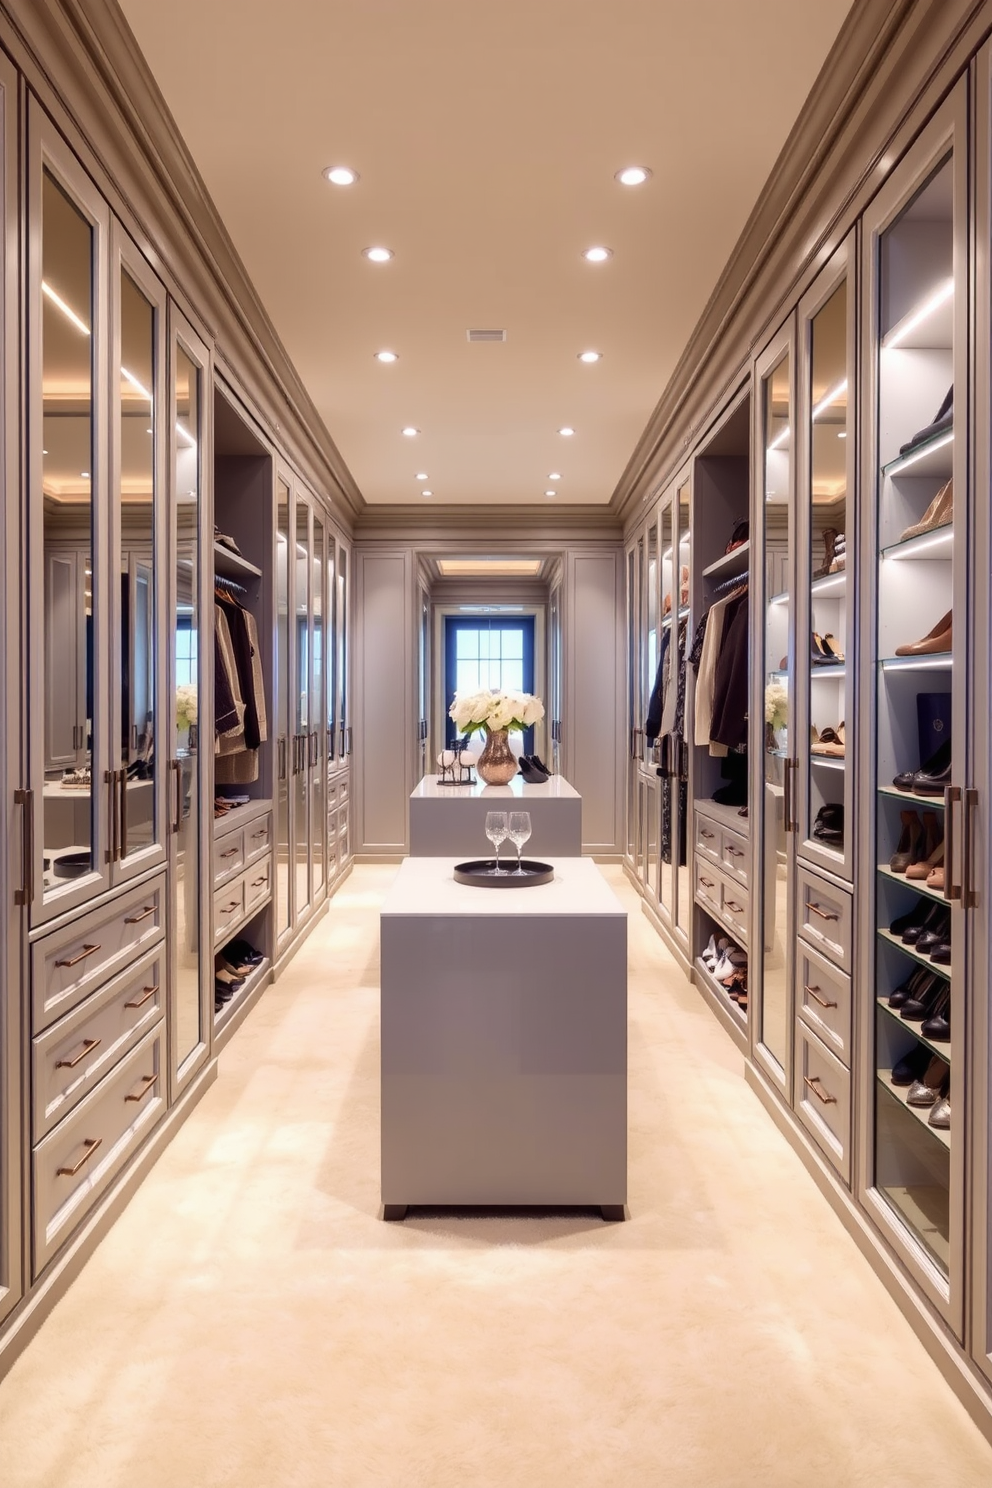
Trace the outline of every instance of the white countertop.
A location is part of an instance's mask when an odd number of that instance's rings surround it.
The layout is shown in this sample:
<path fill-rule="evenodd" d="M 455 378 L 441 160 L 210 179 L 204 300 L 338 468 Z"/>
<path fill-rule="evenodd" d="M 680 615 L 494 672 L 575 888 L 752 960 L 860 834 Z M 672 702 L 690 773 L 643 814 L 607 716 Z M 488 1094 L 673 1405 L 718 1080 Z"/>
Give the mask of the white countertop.
<path fill-rule="evenodd" d="M 579 794 L 564 778 L 556 774 L 540 785 L 526 784 L 518 773 L 506 786 L 489 786 L 479 779 L 473 786 L 439 786 L 440 775 L 425 775 L 411 794 L 410 800 L 494 800 L 498 798 L 518 800 L 524 802 L 539 800 L 580 800 Z"/>
<path fill-rule="evenodd" d="M 431 916 L 475 915 L 626 916 L 626 912 L 592 858 L 550 858 L 556 876 L 550 884 L 518 889 L 494 889 L 457 884 L 452 874 L 456 864 L 464 858 L 405 858 L 385 899 L 382 916 Z M 501 861 L 516 861 L 512 848 L 508 858 L 501 850 Z"/>

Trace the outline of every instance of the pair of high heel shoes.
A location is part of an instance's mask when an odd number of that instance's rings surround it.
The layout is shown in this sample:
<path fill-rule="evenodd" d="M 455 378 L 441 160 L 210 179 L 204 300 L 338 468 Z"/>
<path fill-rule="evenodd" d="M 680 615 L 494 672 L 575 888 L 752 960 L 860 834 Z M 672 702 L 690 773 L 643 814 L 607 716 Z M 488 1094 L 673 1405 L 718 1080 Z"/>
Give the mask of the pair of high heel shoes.
<path fill-rule="evenodd" d="M 552 773 L 538 755 L 520 755 L 518 759 L 518 769 L 525 783 L 532 784 L 545 784 L 550 778 Z"/>
<path fill-rule="evenodd" d="M 934 626 L 927 635 L 918 640 L 898 646 L 895 651 L 895 656 L 908 656 L 934 654 L 949 652 L 953 649 L 952 618 L 953 611 L 949 610 Z"/>
<path fill-rule="evenodd" d="M 932 963 L 939 965 L 951 964 L 951 920 L 949 907 L 942 901 L 935 902 L 923 899 L 919 902 L 913 910 L 894 919 L 889 926 L 890 934 L 901 939 L 903 944 L 912 946 L 918 954 L 928 956 Z"/>
<path fill-rule="evenodd" d="M 846 742 L 845 725 L 843 721 L 835 728 L 828 727 L 819 732 L 815 725 L 811 725 L 811 754 L 844 758 L 846 750 Z"/>
<path fill-rule="evenodd" d="M 906 1097 L 908 1105 L 919 1108 L 930 1108 L 929 1125 L 945 1130 L 950 1127 L 950 1067 L 944 1059 L 922 1046 L 918 1047 L 897 1063 L 892 1072 L 892 1084 L 896 1086 L 909 1086 Z"/>
<path fill-rule="evenodd" d="M 728 937 L 717 937 L 712 933 L 709 942 L 700 956 L 712 977 L 726 989 L 730 998 L 745 1010 L 747 1006 L 747 954 Z"/>
<path fill-rule="evenodd" d="M 215 1011 L 220 1011 L 222 1007 L 233 999 L 234 995 L 244 987 L 248 977 L 264 960 L 264 956 L 244 940 L 236 940 L 229 943 L 215 960 Z"/>
<path fill-rule="evenodd" d="M 834 636 L 830 633 L 821 637 L 817 632 L 812 632 L 811 639 L 811 661 L 814 666 L 821 666 L 840 665 L 844 663 L 845 656 Z"/>
<path fill-rule="evenodd" d="M 921 966 L 915 969 L 909 978 L 888 996 L 888 1007 L 898 1011 L 904 1021 L 921 1022 L 921 1032 L 924 1037 L 942 1041 L 950 1040 L 950 984 L 944 977 Z"/>
<path fill-rule="evenodd" d="M 942 826 L 935 812 L 924 812 L 922 820 L 915 810 L 901 811 L 902 831 L 896 850 L 891 857 L 889 866 L 892 872 L 906 875 L 907 879 L 925 882 L 927 888 L 943 890 L 944 886 L 944 843 Z"/>
<path fill-rule="evenodd" d="M 953 482 L 949 479 L 937 493 L 920 522 L 911 525 L 902 532 L 899 541 L 904 541 L 938 529 L 953 523 Z"/>

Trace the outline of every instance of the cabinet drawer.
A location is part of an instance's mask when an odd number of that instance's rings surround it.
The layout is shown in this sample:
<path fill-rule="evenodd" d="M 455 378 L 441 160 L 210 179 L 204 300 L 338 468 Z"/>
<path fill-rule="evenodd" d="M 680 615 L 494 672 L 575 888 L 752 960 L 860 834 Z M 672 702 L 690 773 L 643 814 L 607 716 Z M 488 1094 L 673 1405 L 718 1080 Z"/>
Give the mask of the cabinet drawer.
<path fill-rule="evenodd" d="M 160 1022 L 33 1151 L 33 1268 L 36 1276 L 89 1211 L 165 1110 L 164 1079 L 164 1028 Z"/>
<path fill-rule="evenodd" d="M 245 850 L 245 863 L 251 863 L 259 857 L 271 851 L 272 845 L 272 822 L 271 813 L 248 824 L 244 827 Z"/>
<path fill-rule="evenodd" d="M 849 894 L 801 866 L 797 870 L 798 931 L 806 940 L 850 974 L 851 968 L 852 940 L 852 900 Z"/>
<path fill-rule="evenodd" d="M 124 892 L 109 903 L 35 942 L 31 950 L 32 974 L 33 1032 L 37 1033 L 78 1004 L 105 981 L 132 962 L 136 956 L 164 937 L 165 880 L 162 876 L 141 887 Z"/>
<path fill-rule="evenodd" d="M 713 822 L 697 813 L 695 819 L 694 845 L 696 854 L 705 857 L 711 862 L 717 863 L 721 861 L 721 828 Z"/>
<path fill-rule="evenodd" d="M 850 1131 L 851 1121 L 849 1073 L 800 1019 L 797 1023 L 796 1054 L 796 1104 L 800 1119 L 843 1178 L 849 1181 L 850 1163 Z"/>
<path fill-rule="evenodd" d="M 243 828 L 215 837 L 213 849 L 213 881 L 216 886 L 243 868 L 246 860 L 245 833 Z"/>
<path fill-rule="evenodd" d="M 256 906 L 266 901 L 271 895 L 271 857 L 259 861 L 252 866 L 245 875 L 244 899 L 245 911 L 250 914 Z"/>
<path fill-rule="evenodd" d="M 796 972 L 797 976 L 796 1005 L 802 1019 L 815 1031 L 826 1046 L 849 1068 L 852 1014 L 851 1005 L 851 979 L 822 955 L 799 940 L 797 944 Z"/>
<path fill-rule="evenodd" d="M 722 910 L 723 918 L 741 944 L 746 947 L 748 936 L 749 908 L 749 892 L 738 882 L 730 883 L 725 881 L 723 885 L 722 902 Z"/>
<path fill-rule="evenodd" d="M 749 879 L 749 845 L 748 840 L 733 832 L 720 828 L 720 854 L 722 865 L 737 881 L 747 885 Z"/>
<path fill-rule="evenodd" d="M 246 887 L 242 876 L 214 893 L 214 938 L 215 944 L 223 943 L 243 918 L 245 906 L 244 892 Z"/>
<path fill-rule="evenodd" d="M 703 902 L 718 915 L 722 913 L 722 881 L 719 873 L 711 869 L 708 863 L 696 861 L 695 866 L 695 891 L 697 899 Z"/>
<path fill-rule="evenodd" d="M 37 1142 L 65 1117 L 162 1016 L 165 1003 L 165 942 L 96 992 L 80 1006 L 32 1041 L 33 1139 Z"/>

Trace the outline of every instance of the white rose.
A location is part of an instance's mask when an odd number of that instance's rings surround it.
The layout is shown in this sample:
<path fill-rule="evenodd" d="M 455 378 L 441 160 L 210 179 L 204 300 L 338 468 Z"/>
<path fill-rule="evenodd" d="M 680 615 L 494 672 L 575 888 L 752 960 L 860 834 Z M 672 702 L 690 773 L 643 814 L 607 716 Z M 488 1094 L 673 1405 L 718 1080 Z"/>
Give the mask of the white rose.
<path fill-rule="evenodd" d="M 545 710 L 542 701 L 537 697 L 530 695 L 526 695 L 521 716 L 524 725 L 529 728 L 540 722 L 544 717 Z"/>

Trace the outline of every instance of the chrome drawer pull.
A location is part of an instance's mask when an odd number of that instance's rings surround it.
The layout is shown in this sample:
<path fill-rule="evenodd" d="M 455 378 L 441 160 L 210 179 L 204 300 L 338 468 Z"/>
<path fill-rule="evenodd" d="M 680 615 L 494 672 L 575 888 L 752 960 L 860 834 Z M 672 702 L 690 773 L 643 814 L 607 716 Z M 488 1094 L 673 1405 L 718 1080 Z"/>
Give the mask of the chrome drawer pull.
<path fill-rule="evenodd" d="M 133 916 L 125 917 L 124 924 L 138 924 L 155 912 L 155 905 L 144 907 L 142 911 Z"/>
<path fill-rule="evenodd" d="M 820 995 L 821 989 L 804 984 L 804 991 L 816 1001 L 819 1005 L 825 1009 L 835 1008 L 839 1005 L 834 1001 L 829 1001 Z"/>
<path fill-rule="evenodd" d="M 72 1059 L 61 1059 L 56 1062 L 55 1068 L 74 1069 L 88 1054 L 102 1043 L 102 1038 L 84 1039 L 81 1049 Z"/>
<path fill-rule="evenodd" d="M 727 851 L 735 857 L 742 857 L 745 855 L 743 851 L 738 849 L 729 843 L 727 845 Z"/>
<path fill-rule="evenodd" d="M 143 988 L 143 995 L 138 998 L 128 1001 L 123 1005 L 127 1009 L 138 1009 L 143 1006 L 160 991 L 159 983 L 152 986 L 147 986 Z"/>
<path fill-rule="evenodd" d="M 820 1077 L 812 1077 L 804 1076 L 804 1082 L 811 1090 L 816 1097 L 824 1104 L 836 1103 L 836 1098 L 828 1093 L 824 1093 L 821 1087 Z"/>
<path fill-rule="evenodd" d="M 222 908 L 219 912 L 226 915 L 234 912 L 241 908 L 241 904 L 240 901 L 232 901 L 230 904 Z"/>
<path fill-rule="evenodd" d="M 728 900 L 726 903 L 727 908 L 733 912 L 739 914 L 744 913 L 744 907 L 733 901 Z"/>
<path fill-rule="evenodd" d="M 267 837 L 268 833 L 267 829 L 262 829 L 252 834 L 253 841 L 262 838 Z"/>
<path fill-rule="evenodd" d="M 233 847 L 219 855 L 222 860 L 238 854 L 239 849 L 237 847 Z"/>
<path fill-rule="evenodd" d="M 56 968 L 70 968 L 75 966 L 93 954 L 102 949 L 101 944 L 92 944 L 88 945 L 84 944 L 83 948 L 76 956 L 69 959 L 62 959 L 56 960 L 54 964 Z"/>
<path fill-rule="evenodd" d="M 705 887 L 709 888 L 716 887 L 713 881 L 707 879 L 700 874 L 700 881 Z"/>
<path fill-rule="evenodd" d="M 836 922 L 840 917 L 838 914 L 826 911 L 814 902 L 810 901 L 807 906 L 810 911 L 823 919 Z"/>
<path fill-rule="evenodd" d="M 139 1091 L 130 1093 L 125 1098 L 125 1103 L 130 1102 L 141 1102 L 155 1084 L 158 1078 L 157 1072 L 143 1077 L 142 1087 Z"/>
<path fill-rule="evenodd" d="M 102 1144 L 102 1138 L 84 1140 L 85 1151 L 73 1167 L 58 1167 L 56 1176 L 75 1176 L 85 1164 L 94 1154 Z"/>
<path fill-rule="evenodd" d="M 257 887 L 268 884 L 268 877 L 267 876 L 257 879 L 251 883 L 251 887 Z"/>
<path fill-rule="evenodd" d="M 705 829 L 701 829 L 700 834 L 704 839 L 709 840 L 714 840 L 715 834 Z"/>

